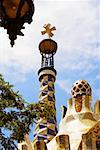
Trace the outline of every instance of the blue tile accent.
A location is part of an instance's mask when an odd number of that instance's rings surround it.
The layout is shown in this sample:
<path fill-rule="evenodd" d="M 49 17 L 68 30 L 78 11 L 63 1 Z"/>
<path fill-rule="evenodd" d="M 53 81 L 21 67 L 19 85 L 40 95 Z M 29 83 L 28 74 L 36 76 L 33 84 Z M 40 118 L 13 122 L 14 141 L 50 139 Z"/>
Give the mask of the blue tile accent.
<path fill-rule="evenodd" d="M 50 119 L 47 120 L 48 124 L 49 123 L 55 124 L 55 120 L 50 118 Z"/>
<path fill-rule="evenodd" d="M 37 132 L 36 134 L 35 132 L 34 137 L 37 136 Z"/>
<path fill-rule="evenodd" d="M 49 86 L 48 86 L 48 90 L 51 91 L 55 90 L 51 87 Z"/>
<path fill-rule="evenodd" d="M 51 101 L 53 101 L 53 97 L 48 96 L 48 100 Z"/>
<path fill-rule="evenodd" d="M 42 85 L 45 86 L 49 83 L 46 82 L 43 82 Z"/>
<path fill-rule="evenodd" d="M 44 91 L 42 92 L 42 96 L 48 95 L 47 94 L 47 92 L 49 91 Z"/>
<path fill-rule="evenodd" d="M 47 132 L 47 134 L 52 135 L 56 136 L 55 135 L 55 131 L 51 129 L 48 129 Z"/>
<path fill-rule="evenodd" d="M 41 129 L 47 127 L 47 125 L 43 124 L 41 125 L 40 123 L 39 128 Z"/>
<path fill-rule="evenodd" d="M 37 136 L 38 140 L 43 140 L 47 139 L 47 136 L 38 136 L 38 138 Z"/>
<path fill-rule="evenodd" d="M 52 77 L 50 76 L 48 76 L 48 81 L 53 81 Z"/>

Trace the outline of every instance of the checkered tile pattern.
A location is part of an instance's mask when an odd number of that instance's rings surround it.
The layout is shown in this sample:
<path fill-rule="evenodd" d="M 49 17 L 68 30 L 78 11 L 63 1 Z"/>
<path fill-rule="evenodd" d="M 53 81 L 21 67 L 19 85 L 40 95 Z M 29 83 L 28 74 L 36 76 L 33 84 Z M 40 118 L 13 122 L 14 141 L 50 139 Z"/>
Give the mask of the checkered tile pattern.
<path fill-rule="evenodd" d="M 39 123 L 37 125 L 35 130 L 34 139 L 35 141 L 44 140 L 47 144 L 47 142 L 51 141 L 52 138 L 56 135 L 57 131 L 56 125 L 56 121 L 52 119 L 46 120 L 41 119 Z"/>
<path fill-rule="evenodd" d="M 44 140 L 46 143 L 50 141 L 51 141 L 51 140 L 57 133 L 56 123 L 56 119 L 50 119 L 46 120 L 42 119 L 40 120 L 39 120 L 35 130 L 34 139 L 34 141 Z M 55 94 L 54 85 L 54 77 L 50 75 L 46 75 L 42 77 L 40 83 L 40 93 L 39 100 L 41 101 L 45 101 L 49 102 L 52 106 L 53 109 L 55 109 L 55 97 L 54 92 Z"/>
<path fill-rule="evenodd" d="M 55 101 L 55 97 L 54 92 L 55 92 L 54 87 L 54 80 L 53 76 L 49 75 L 45 75 L 47 76 L 43 76 L 43 77 L 40 82 L 41 82 L 40 85 L 40 93 L 39 100 L 44 100 L 44 99 L 48 101 Z"/>

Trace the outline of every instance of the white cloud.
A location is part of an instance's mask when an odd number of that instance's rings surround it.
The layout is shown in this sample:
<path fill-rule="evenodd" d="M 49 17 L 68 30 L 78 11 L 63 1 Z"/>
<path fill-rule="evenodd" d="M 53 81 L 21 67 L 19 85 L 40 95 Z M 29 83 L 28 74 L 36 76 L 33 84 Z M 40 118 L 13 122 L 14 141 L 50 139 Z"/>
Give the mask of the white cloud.
<path fill-rule="evenodd" d="M 69 94 L 71 94 L 71 92 L 72 82 L 69 80 L 57 80 L 57 82 L 56 82 L 60 88 L 61 88 L 66 92 Z"/>
<path fill-rule="evenodd" d="M 94 70 L 96 67 L 93 63 L 95 59 L 98 60 L 100 59 L 99 44 L 99 40 L 98 42 L 99 37 L 98 30 L 99 26 L 97 13 L 98 9 L 97 5 L 93 5 L 92 1 L 75 1 L 77 0 L 71 1 L 67 1 L 69 0 L 62 1 L 60 0 L 56 2 L 51 0 L 51 2 L 43 0 L 38 0 L 40 1 L 34 1 L 35 5 L 35 13 L 33 17 L 33 23 L 30 25 L 26 25 L 26 27 L 23 31 L 25 35 L 24 37 L 18 37 L 16 41 L 15 40 L 15 45 L 13 49 L 10 47 L 9 42 L 8 36 L 4 30 L 0 28 L 0 32 L 2 39 L 0 37 L 0 71 L 4 74 L 8 74 L 6 73 L 11 72 L 11 68 L 13 70 L 12 75 L 14 74 L 14 76 L 18 76 L 18 80 L 20 75 L 24 78 L 27 73 L 38 70 L 38 69 L 40 65 L 40 56 L 39 52 L 38 47 L 39 42 L 45 37 L 40 36 L 40 32 L 44 23 L 46 23 L 50 22 L 51 24 L 56 26 L 57 30 L 55 33 L 54 39 L 58 42 L 58 51 L 56 55 L 56 68 L 60 70 L 61 71 L 65 69 L 82 71 L 83 69 L 85 73 L 86 74 L 90 68 L 90 70 Z M 87 65 L 89 69 L 88 69 L 86 69 Z"/>

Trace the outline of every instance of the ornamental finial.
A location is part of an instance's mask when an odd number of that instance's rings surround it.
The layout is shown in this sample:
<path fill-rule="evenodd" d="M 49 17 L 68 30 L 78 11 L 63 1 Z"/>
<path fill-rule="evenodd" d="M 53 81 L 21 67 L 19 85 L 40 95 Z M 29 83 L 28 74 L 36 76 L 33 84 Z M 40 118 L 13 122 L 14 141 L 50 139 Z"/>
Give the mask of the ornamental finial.
<path fill-rule="evenodd" d="M 42 36 L 43 35 L 46 34 L 48 34 L 48 37 L 51 38 L 54 34 L 53 35 L 52 31 L 56 30 L 55 26 L 51 27 L 51 24 L 47 23 L 49 24 L 46 24 L 43 26 L 45 30 L 43 31 L 41 31 Z"/>

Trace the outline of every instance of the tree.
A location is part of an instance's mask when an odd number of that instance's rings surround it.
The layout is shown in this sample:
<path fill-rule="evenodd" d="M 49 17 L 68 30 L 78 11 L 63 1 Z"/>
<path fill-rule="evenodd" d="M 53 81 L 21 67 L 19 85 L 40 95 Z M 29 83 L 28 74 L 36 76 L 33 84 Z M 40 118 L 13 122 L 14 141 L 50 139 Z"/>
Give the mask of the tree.
<path fill-rule="evenodd" d="M 0 147 L 5 148 L 3 149 L 10 150 L 17 149 L 17 147 L 15 143 L 15 141 L 19 142 L 25 140 L 27 143 L 30 149 L 32 149 L 30 141 L 28 137 L 28 135 L 30 131 L 30 125 L 31 125 L 37 121 L 41 116 L 46 118 L 50 118 L 51 108 L 50 103 L 49 105 L 45 102 L 41 101 L 41 102 L 29 104 L 27 103 L 26 102 L 19 93 L 20 92 L 15 92 L 13 89 L 13 85 L 9 84 L 9 82 L 6 82 L 1 74 L 0 75 Z M 9 132 L 9 136 L 6 135 L 4 131 L 6 130 Z M 55 112 L 51 113 L 53 114 L 52 116 L 53 118 L 55 116 Z"/>

